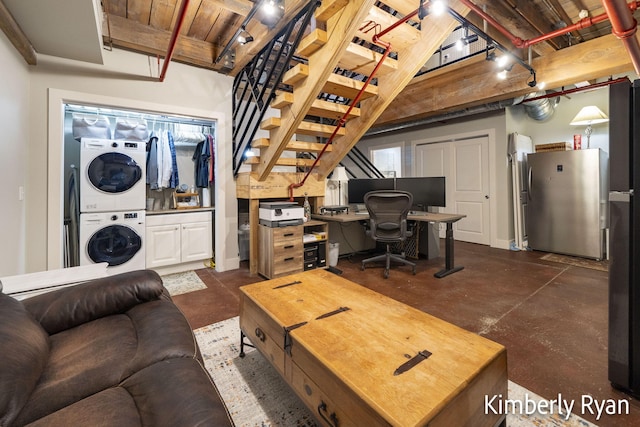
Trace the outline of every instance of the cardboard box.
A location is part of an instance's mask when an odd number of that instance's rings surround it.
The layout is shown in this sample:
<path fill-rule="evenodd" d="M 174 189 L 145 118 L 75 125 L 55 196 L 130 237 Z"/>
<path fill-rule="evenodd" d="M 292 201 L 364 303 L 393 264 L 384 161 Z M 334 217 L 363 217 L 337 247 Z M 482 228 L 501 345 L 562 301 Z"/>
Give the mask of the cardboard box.
<path fill-rule="evenodd" d="M 553 151 L 565 151 L 573 149 L 573 142 L 554 142 L 556 143 L 537 144 L 534 148 L 536 153 L 540 152 Z"/>

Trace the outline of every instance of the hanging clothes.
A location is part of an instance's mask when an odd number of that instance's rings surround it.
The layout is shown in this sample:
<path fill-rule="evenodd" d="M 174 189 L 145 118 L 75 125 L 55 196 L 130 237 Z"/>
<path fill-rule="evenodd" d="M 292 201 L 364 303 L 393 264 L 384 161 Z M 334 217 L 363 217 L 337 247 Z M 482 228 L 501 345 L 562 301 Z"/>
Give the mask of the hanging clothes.
<path fill-rule="evenodd" d="M 170 151 L 171 159 L 171 169 L 172 169 L 169 182 L 169 188 L 177 188 L 179 185 L 179 180 L 177 160 L 176 151 L 173 137 L 171 132 L 167 132 L 168 142 Z"/>
<path fill-rule="evenodd" d="M 195 185 L 200 188 L 208 188 L 209 180 L 209 164 L 208 162 L 210 157 L 209 144 L 207 141 L 201 141 L 196 146 L 192 159 L 194 162 Z"/>
<path fill-rule="evenodd" d="M 158 190 L 158 179 L 157 156 L 157 145 L 158 137 L 153 133 L 147 144 L 146 176 L 146 183 L 150 185 L 149 190 Z"/>
<path fill-rule="evenodd" d="M 209 134 L 207 134 L 207 140 L 209 144 L 210 153 L 209 164 L 209 180 L 208 178 L 209 183 L 213 183 L 214 181 L 214 170 L 215 162 L 214 139 L 213 135 Z"/>
<path fill-rule="evenodd" d="M 168 130 L 163 130 L 160 134 L 158 142 L 157 157 L 158 189 L 170 188 L 169 187 L 172 171 L 172 161 L 171 150 L 169 145 L 168 134 Z"/>

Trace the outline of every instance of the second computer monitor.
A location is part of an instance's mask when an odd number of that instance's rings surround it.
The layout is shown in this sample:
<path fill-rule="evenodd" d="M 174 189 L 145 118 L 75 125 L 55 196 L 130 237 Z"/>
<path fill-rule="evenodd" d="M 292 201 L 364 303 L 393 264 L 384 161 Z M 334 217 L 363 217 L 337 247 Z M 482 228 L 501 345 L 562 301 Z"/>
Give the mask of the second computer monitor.
<path fill-rule="evenodd" d="M 414 209 L 425 210 L 430 206 L 441 207 L 446 207 L 445 177 L 407 177 L 405 178 L 396 178 L 395 185 L 395 190 L 407 191 L 413 195 L 413 203 Z"/>

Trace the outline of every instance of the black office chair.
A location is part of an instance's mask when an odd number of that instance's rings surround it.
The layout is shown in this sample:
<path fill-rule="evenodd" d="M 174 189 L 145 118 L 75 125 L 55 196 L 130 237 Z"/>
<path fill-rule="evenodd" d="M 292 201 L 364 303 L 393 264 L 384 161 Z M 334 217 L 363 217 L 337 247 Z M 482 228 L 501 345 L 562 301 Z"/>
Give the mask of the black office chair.
<path fill-rule="evenodd" d="M 404 241 L 413 234 L 408 227 L 407 217 L 413 201 L 411 193 L 401 191 L 382 190 L 365 193 L 364 202 L 369 214 L 369 229 L 365 232 L 377 242 L 386 243 L 386 253 L 363 260 L 361 268 L 364 271 L 366 263 L 381 261 L 385 261 L 384 277 L 388 279 L 391 260 L 412 266 L 414 276 L 416 272 L 416 264 L 405 259 L 404 255 L 393 254 L 390 248 L 391 244 Z"/>

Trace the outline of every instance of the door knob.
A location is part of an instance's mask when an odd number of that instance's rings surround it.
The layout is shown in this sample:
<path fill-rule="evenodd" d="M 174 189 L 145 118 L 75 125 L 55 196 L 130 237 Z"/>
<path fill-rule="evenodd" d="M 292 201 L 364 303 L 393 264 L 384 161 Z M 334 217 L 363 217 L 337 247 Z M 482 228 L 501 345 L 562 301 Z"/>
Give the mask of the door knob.
<path fill-rule="evenodd" d="M 485 199 L 489 199 L 489 195 L 485 195 L 485 197 L 484 195 Z"/>

